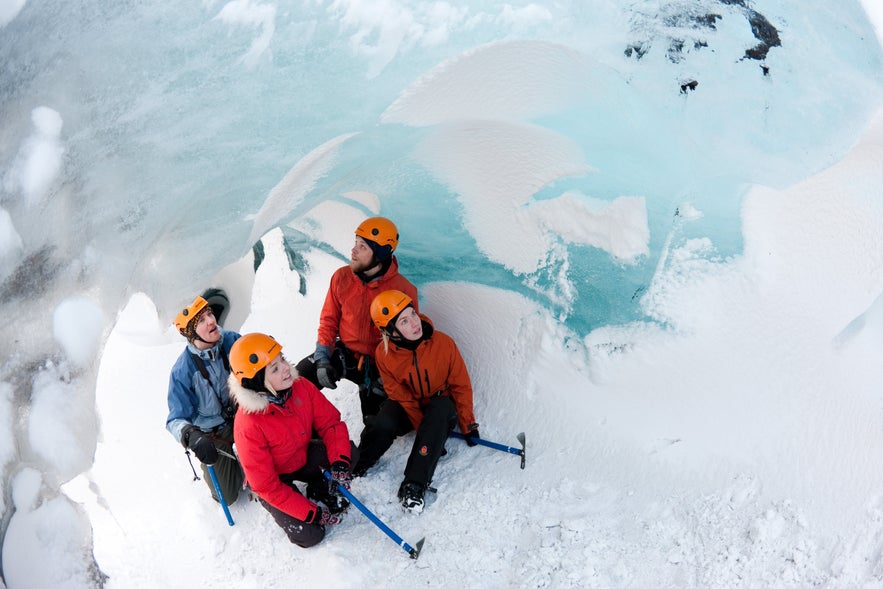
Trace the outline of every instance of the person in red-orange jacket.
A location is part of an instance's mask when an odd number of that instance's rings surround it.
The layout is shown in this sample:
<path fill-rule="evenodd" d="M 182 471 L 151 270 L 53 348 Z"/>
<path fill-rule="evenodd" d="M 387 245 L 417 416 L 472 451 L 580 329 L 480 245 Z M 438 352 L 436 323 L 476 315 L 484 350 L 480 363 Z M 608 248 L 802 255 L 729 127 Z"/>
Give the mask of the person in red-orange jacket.
<path fill-rule="evenodd" d="M 362 433 L 359 446 L 359 457 L 353 469 L 354 476 L 361 476 L 380 459 L 396 438 L 415 429 L 416 434 L 398 493 L 403 509 L 420 514 L 424 505 L 424 494 L 431 481 L 446 440 L 455 425 L 459 425 L 469 446 L 475 446 L 480 435 L 473 411 L 473 390 L 466 366 L 454 341 L 449 335 L 435 329 L 428 317 L 418 314 L 412 298 L 401 291 L 391 290 L 379 294 L 371 304 L 371 317 L 384 336 L 374 355 L 388 394 L 376 417 L 367 424 Z"/>
<path fill-rule="evenodd" d="M 297 372 L 319 388 L 335 389 L 340 378 L 345 378 L 358 384 L 363 422 L 375 415 L 386 396 L 383 384 L 376 367 L 373 356 L 382 336 L 370 317 L 370 304 L 374 297 L 385 290 L 394 289 L 404 292 L 412 298 L 416 308 L 417 288 L 398 272 L 398 260 L 393 254 L 400 238 L 394 222 L 384 217 L 371 217 L 364 220 L 355 230 L 355 240 L 349 264 L 338 269 L 332 276 L 320 316 L 315 352 L 297 363 Z"/>

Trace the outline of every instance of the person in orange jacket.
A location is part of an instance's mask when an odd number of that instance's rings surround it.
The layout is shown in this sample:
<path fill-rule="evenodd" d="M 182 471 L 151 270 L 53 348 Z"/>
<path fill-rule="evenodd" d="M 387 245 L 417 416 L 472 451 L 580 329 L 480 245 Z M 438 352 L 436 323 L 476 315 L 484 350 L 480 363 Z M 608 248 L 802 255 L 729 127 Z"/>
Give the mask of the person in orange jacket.
<path fill-rule="evenodd" d="M 435 329 L 429 318 L 418 313 L 410 296 L 398 290 L 388 290 L 379 294 L 371 303 L 371 317 L 384 336 L 374 355 L 388 396 L 374 419 L 367 424 L 362 433 L 359 446 L 360 457 L 353 469 L 354 476 L 361 476 L 378 461 L 397 437 L 416 429 L 415 439 L 404 472 L 404 478 L 397 493 L 404 510 L 416 513 L 422 512 L 425 492 L 431 480 L 449 434 L 458 424 L 469 446 L 476 446 L 480 431 L 473 412 L 473 392 L 466 366 L 454 341 L 449 335 Z"/>
<path fill-rule="evenodd" d="M 335 482 L 349 488 L 351 463 L 358 455 L 339 412 L 311 382 L 300 378 L 282 354 L 282 347 L 270 336 L 260 333 L 251 333 L 241 337 L 230 350 L 231 373 L 228 380 L 230 395 L 239 403 L 234 428 L 235 447 L 250 487 L 286 534 L 291 542 L 305 548 L 319 543 L 325 537 L 325 526 L 340 523 L 339 514 L 349 506 L 348 502 L 324 476 L 322 470 L 328 470 Z M 306 497 L 301 492 L 295 481 L 306 482 Z"/>
<path fill-rule="evenodd" d="M 372 300 L 380 292 L 390 289 L 403 291 L 416 301 L 417 288 L 398 272 L 398 261 L 393 254 L 398 244 L 399 236 L 397 228 L 393 222 L 383 217 L 371 217 L 364 220 L 355 230 L 355 240 L 349 264 L 338 269 L 332 276 L 320 316 L 315 352 L 298 362 L 296 368 L 299 374 L 310 381 L 318 388 L 336 389 L 339 378 L 345 378 L 358 384 L 363 422 L 375 414 L 386 397 L 385 390 L 374 363 L 374 352 L 382 336 L 372 322 L 369 309 Z"/>

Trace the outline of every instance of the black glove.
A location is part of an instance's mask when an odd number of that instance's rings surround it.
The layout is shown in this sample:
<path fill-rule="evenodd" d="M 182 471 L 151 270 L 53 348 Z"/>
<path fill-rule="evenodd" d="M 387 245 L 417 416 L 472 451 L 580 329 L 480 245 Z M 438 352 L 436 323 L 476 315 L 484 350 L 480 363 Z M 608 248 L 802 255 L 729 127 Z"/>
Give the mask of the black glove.
<path fill-rule="evenodd" d="M 218 459 L 218 453 L 216 448 L 210 437 L 197 427 L 192 425 L 187 425 L 182 431 L 182 442 L 186 448 L 191 449 L 199 460 L 204 464 L 208 465 L 212 465 L 216 463 Z"/>
<path fill-rule="evenodd" d="M 221 410 L 221 415 L 227 423 L 233 423 L 233 421 L 236 417 L 236 405 L 232 404 L 228 405 Z"/>
<path fill-rule="evenodd" d="M 235 401 L 231 401 L 231 403 L 223 408 L 221 415 L 227 423 L 231 423 L 234 421 L 238 406 L 238 405 Z"/>
<path fill-rule="evenodd" d="M 348 490 L 349 490 L 352 478 L 349 464 L 341 460 L 331 464 L 329 471 L 334 482 Z"/>
<path fill-rule="evenodd" d="M 477 424 L 471 424 L 468 431 L 464 434 L 465 440 L 468 446 L 473 447 L 479 443 L 476 440 L 480 439 L 480 436 Z"/>
<path fill-rule="evenodd" d="M 328 525 L 335 525 L 340 523 L 341 519 L 340 515 L 332 514 L 317 505 L 315 515 L 310 523 L 323 526 Z"/>
<path fill-rule="evenodd" d="M 317 379 L 322 388 L 335 389 L 338 378 L 336 371 L 330 362 L 322 361 L 317 364 L 316 373 Z"/>

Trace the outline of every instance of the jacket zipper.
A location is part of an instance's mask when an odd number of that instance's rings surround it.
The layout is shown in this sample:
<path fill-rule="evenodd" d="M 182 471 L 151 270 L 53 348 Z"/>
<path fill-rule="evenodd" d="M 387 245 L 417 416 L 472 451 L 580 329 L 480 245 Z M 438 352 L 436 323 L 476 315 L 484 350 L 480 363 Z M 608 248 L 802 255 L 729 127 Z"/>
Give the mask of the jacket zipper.
<path fill-rule="evenodd" d="M 420 393 L 419 394 L 418 400 L 422 406 L 423 400 L 432 396 L 428 370 L 424 370 L 425 390 L 424 387 L 424 381 L 421 381 L 420 376 L 420 370 L 417 352 L 416 349 L 412 352 L 413 358 L 412 364 L 414 367 L 414 372 L 409 375 L 409 381 L 412 389 Z M 415 387 L 414 382 L 414 375 L 416 374 L 419 387 Z M 425 391 L 430 391 L 430 395 L 426 395 Z"/>

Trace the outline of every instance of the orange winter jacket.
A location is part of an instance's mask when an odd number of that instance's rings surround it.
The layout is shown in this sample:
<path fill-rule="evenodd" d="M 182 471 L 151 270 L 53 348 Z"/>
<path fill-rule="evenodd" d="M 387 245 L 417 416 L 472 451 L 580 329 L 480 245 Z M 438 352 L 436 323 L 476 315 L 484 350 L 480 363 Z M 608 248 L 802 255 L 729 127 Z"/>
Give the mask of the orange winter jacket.
<path fill-rule="evenodd" d="M 417 310 L 417 288 L 398 272 L 397 259 L 393 256 L 390 267 L 381 277 L 365 284 L 348 266 L 340 267 L 332 276 L 324 304 L 320 316 L 317 343 L 331 347 L 338 336 L 345 346 L 359 356 L 365 355 L 372 356 L 377 345 L 381 339 L 381 334 L 370 318 L 370 305 L 374 297 L 381 292 L 392 289 L 402 291 L 412 299 L 415 310 Z"/>
<path fill-rule="evenodd" d="M 466 366 L 453 339 L 445 333 L 435 330 L 430 320 L 424 315 L 420 315 L 423 322 L 424 338 L 414 351 L 396 345 L 393 339 L 389 341 L 388 350 L 384 350 L 384 343 L 378 345 L 375 354 L 375 360 L 380 371 L 388 397 L 398 402 L 404 408 L 415 431 L 423 418 L 423 407 L 432 397 L 439 395 L 451 397 L 454 403 L 461 432 L 469 432 L 469 426 L 476 423 L 473 411 L 473 392 Z"/>

